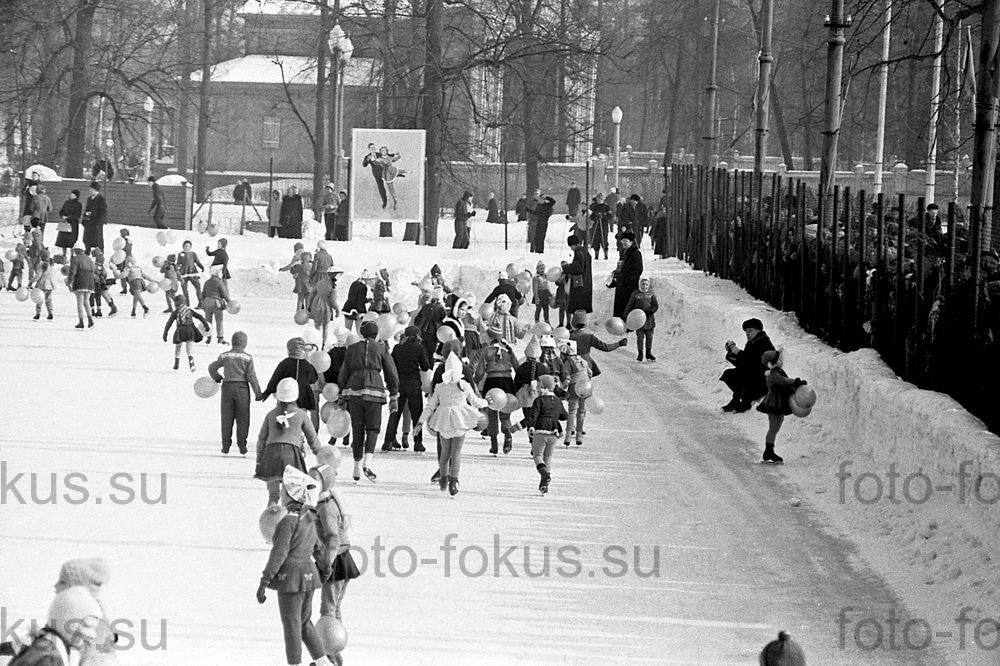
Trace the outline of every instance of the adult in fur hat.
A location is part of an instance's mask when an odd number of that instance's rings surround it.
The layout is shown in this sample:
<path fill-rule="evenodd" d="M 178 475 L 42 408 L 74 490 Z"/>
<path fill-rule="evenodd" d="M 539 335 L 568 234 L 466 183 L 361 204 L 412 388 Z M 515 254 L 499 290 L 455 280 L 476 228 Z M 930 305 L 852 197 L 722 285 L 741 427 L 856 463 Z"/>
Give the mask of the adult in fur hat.
<path fill-rule="evenodd" d="M 643 270 L 643 261 L 641 252 L 636 243 L 636 235 L 631 231 L 626 230 L 620 234 L 621 258 L 614 273 L 615 296 L 614 301 L 613 316 L 624 319 L 628 313 L 624 310 L 632 294 L 638 290 L 639 283 Z"/>
<path fill-rule="evenodd" d="M 743 322 L 742 327 L 747 338 L 746 349 L 739 349 L 733 340 L 726 341 L 726 359 L 734 366 L 723 372 L 720 378 L 732 391 L 732 400 L 721 409 L 727 412 L 744 412 L 750 410 L 751 402 L 764 396 L 767 392 L 765 369 L 762 363 L 762 355 L 767 351 L 771 351 L 775 349 L 760 320 L 754 317 Z"/>
<path fill-rule="evenodd" d="M 564 276 L 568 277 L 569 290 L 567 312 L 575 312 L 580 309 L 589 314 L 593 311 L 593 280 L 590 255 L 574 234 L 568 237 L 567 243 L 573 252 L 573 258 L 571 262 L 562 262 L 561 266 Z"/>

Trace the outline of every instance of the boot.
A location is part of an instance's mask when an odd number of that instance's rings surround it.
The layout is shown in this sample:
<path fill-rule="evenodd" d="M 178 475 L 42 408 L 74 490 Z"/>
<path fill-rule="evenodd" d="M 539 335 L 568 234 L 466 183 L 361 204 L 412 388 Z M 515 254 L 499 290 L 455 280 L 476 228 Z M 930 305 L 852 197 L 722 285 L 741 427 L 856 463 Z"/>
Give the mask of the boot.
<path fill-rule="evenodd" d="M 92 316 L 98 318 L 103 318 L 102 310 L 99 307 L 94 313 L 93 311 Z"/>
<path fill-rule="evenodd" d="M 448 488 L 449 494 L 453 497 L 458 494 L 459 490 L 459 482 L 458 478 L 453 476 L 448 476 Z"/>
<path fill-rule="evenodd" d="M 83 329 L 84 327 L 83 319 L 81 318 L 78 323 L 75 327 L 77 329 Z"/>
<path fill-rule="evenodd" d="M 35 312 L 37 313 L 33 316 L 33 320 L 39 320 L 41 316 L 40 313 Z"/>
<path fill-rule="evenodd" d="M 498 444 L 497 439 L 494 435 L 490 437 L 491 443 L 490 449 L 489 453 L 495 456 L 498 454 Z"/>
<path fill-rule="evenodd" d="M 91 328 L 94 326 L 94 322 L 92 318 L 88 318 L 87 327 L 87 328 Z"/>
<path fill-rule="evenodd" d="M 371 469 L 364 467 L 362 471 L 367 479 L 372 483 L 376 482 L 377 477 L 375 473 Z"/>
<path fill-rule="evenodd" d="M 779 464 L 783 463 L 783 459 L 774 452 L 774 443 L 765 443 L 765 449 L 762 458 L 762 462 Z"/>
<path fill-rule="evenodd" d="M 750 400 L 739 400 L 736 406 L 731 410 L 735 413 L 743 413 L 750 410 L 752 406 Z"/>
<path fill-rule="evenodd" d="M 381 452 L 388 452 L 399 446 L 395 441 L 395 438 L 386 438 L 381 448 Z"/>
<path fill-rule="evenodd" d="M 355 483 L 359 482 L 361 477 L 361 461 L 355 461 L 353 471 L 352 477 Z"/>
<path fill-rule="evenodd" d="M 439 487 L 442 492 L 447 489 L 450 478 L 448 475 L 441 475 L 439 469 L 438 474 L 438 479 Z"/>
<path fill-rule="evenodd" d="M 431 480 L 431 484 L 439 482 L 440 477 L 441 479 L 440 469 L 437 469 L 432 475 Z"/>
<path fill-rule="evenodd" d="M 109 317 L 113 317 L 114 316 L 118 313 L 118 309 L 117 308 L 113 302 L 111 302 L 110 305 Z"/>
<path fill-rule="evenodd" d="M 173 370 L 178 370 L 180 361 L 179 357 L 175 357 L 174 361 Z"/>
<path fill-rule="evenodd" d="M 193 356 L 188 356 L 189 364 L 190 371 L 193 373 L 196 369 L 194 360 Z"/>
<path fill-rule="evenodd" d="M 47 320 L 53 320 L 53 315 L 50 311 L 47 316 Z"/>
<path fill-rule="evenodd" d="M 404 450 L 409 449 L 408 433 L 403 433 L 402 436 L 402 441 L 401 445 Z"/>
<path fill-rule="evenodd" d="M 512 437 L 508 432 L 504 437 L 503 451 L 504 455 L 509 454 L 512 449 Z"/>
<path fill-rule="evenodd" d="M 734 395 L 730 401 L 725 405 L 721 408 L 725 412 L 732 412 L 739 403 L 739 399 Z"/>
<path fill-rule="evenodd" d="M 422 453 L 426 450 L 422 442 L 422 437 L 421 433 L 417 433 L 414 437 L 414 447 L 413 449 L 415 453 Z M 406 443 L 404 438 L 404 448 L 406 448 Z"/>

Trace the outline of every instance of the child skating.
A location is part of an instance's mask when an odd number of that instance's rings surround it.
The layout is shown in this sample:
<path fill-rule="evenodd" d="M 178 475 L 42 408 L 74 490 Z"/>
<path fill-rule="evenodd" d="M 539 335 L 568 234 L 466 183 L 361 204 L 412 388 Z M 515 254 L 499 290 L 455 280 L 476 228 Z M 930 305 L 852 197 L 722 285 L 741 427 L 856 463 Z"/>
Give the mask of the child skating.
<path fill-rule="evenodd" d="M 175 298 L 175 308 L 166 322 L 163 334 L 163 341 L 166 342 L 170 328 L 176 323 L 176 327 L 173 337 L 173 342 L 175 346 L 175 356 L 173 368 L 176 372 L 179 368 L 182 345 L 185 349 L 188 357 L 190 371 L 194 372 L 196 368 L 192 352 L 192 343 L 199 343 L 203 338 L 202 332 L 194 323 L 195 319 L 199 320 L 204 326 L 206 330 L 205 336 L 211 334 L 210 326 L 207 320 L 199 313 L 188 306 L 184 295 L 178 294 Z"/>
<path fill-rule="evenodd" d="M 115 316 L 118 310 L 109 292 L 109 287 L 115 282 L 109 272 L 103 251 L 99 248 L 92 249 L 95 272 L 95 287 L 90 299 L 91 313 L 93 317 L 101 318 L 103 316 L 101 308 L 102 300 L 110 306 L 109 317 Z"/>
<path fill-rule="evenodd" d="M 162 313 L 169 313 L 173 311 L 173 307 L 174 299 L 177 294 L 177 289 L 179 285 L 179 277 L 176 264 L 176 256 L 173 254 L 169 254 L 160 269 L 160 271 L 164 278 L 170 281 L 169 287 L 163 290 L 165 296 L 167 308 Z"/>
<path fill-rule="evenodd" d="M 23 279 L 24 269 L 28 261 L 25 245 L 19 242 L 15 248 L 15 255 L 11 262 L 11 268 L 8 281 L 6 287 L 7 291 L 16 291 L 22 287 Z M 17 283 L 16 288 L 14 285 L 15 279 Z"/>
<path fill-rule="evenodd" d="M 186 239 L 182 245 L 182 251 L 177 256 L 177 267 L 181 282 L 181 289 L 186 302 L 190 303 L 188 291 L 188 284 L 193 285 L 198 302 L 197 308 L 203 309 L 200 274 L 205 269 L 198 256 L 192 249 L 192 242 Z"/>
<path fill-rule="evenodd" d="M 539 490 L 543 495 L 547 493 L 551 478 L 551 460 L 554 447 L 563 430 L 560 421 L 567 421 L 569 416 L 563 403 L 555 394 L 556 380 L 554 376 L 546 374 L 539 377 L 538 381 L 539 395 L 525 412 L 524 419 L 515 426 L 516 430 L 527 428 L 531 434 L 531 454 L 540 477 Z"/>
<path fill-rule="evenodd" d="M 231 448 L 234 422 L 237 430 L 237 444 L 240 454 L 246 455 L 250 420 L 250 394 L 252 389 L 256 401 L 263 395 L 256 374 L 252 356 L 246 352 L 247 334 L 238 330 L 232 337 L 231 349 L 223 353 L 208 366 L 208 373 L 214 381 L 222 384 L 220 405 L 221 417 L 222 453 L 227 455 Z"/>
<path fill-rule="evenodd" d="M 536 274 L 532 280 L 532 291 L 533 301 L 536 307 L 534 316 L 534 320 L 537 324 L 543 318 L 546 323 L 549 323 L 549 310 L 552 299 L 552 295 L 550 283 L 546 275 L 546 268 L 544 262 L 538 262 L 536 268 Z"/>
<path fill-rule="evenodd" d="M 491 389 L 498 388 L 506 394 L 516 393 L 512 374 L 518 365 L 518 359 L 504 338 L 500 322 L 492 320 L 488 329 L 490 344 L 477 352 L 475 366 L 476 381 L 480 384 L 480 393 L 485 396 Z M 509 454 L 512 449 L 513 442 L 511 434 L 510 414 L 502 409 L 491 408 L 487 410 L 488 422 L 488 432 L 490 439 L 490 453 L 494 455 L 498 453 L 498 435 L 501 430 L 504 435 L 503 454 Z"/>
<path fill-rule="evenodd" d="M 124 240 L 124 244 L 122 250 L 125 256 L 125 260 L 115 266 L 118 273 L 121 274 L 121 290 L 120 295 L 125 295 L 130 293 L 130 280 L 127 276 L 127 271 L 129 263 L 128 259 L 132 258 L 133 250 L 133 245 L 129 235 L 129 230 L 124 228 L 120 230 L 120 237 Z"/>
<path fill-rule="evenodd" d="M 277 592 L 279 613 L 282 623 L 287 664 L 301 665 L 303 643 L 316 666 L 331 666 L 311 619 L 313 594 L 323 581 L 330 577 L 329 568 L 323 558 L 324 552 L 317 533 L 316 498 L 316 482 L 306 474 L 292 467 L 287 467 L 282 477 L 284 492 L 287 498 L 287 511 L 276 527 L 270 556 L 262 574 L 256 594 L 258 603 L 265 604 L 267 588 Z"/>
<path fill-rule="evenodd" d="M 279 381 L 275 393 L 277 404 L 265 417 L 258 437 L 254 478 L 265 482 L 268 495 L 268 508 L 280 501 L 280 484 L 287 465 L 306 473 L 304 443 L 308 444 L 314 455 L 319 451 L 320 443 L 308 412 L 296 405 L 300 396 L 299 383 L 293 378 L 287 377 Z"/>
<path fill-rule="evenodd" d="M 656 357 L 652 353 L 653 332 L 655 327 L 655 314 L 658 309 L 658 303 L 655 294 L 651 291 L 651 279 L 643 277 L 639 280 L 638 289 L 632 293 L 625 308 L 625 313 L 629 313 L 636 309 L 642 311 L 646 316 L 646 322 L 635 332 L 637 345 L 637 361 L 642 362 L 644 358 L 649 361 L 655 361 Z"/>
<path fill-rule="evenodd" d="M 153 279 L 144 273 L 144 271 L 138 266 L 134 257 L 130 256 L 125 260 L 126 268 L 124 275 L 124 281 L 127 285 L 133 299 L 132 304 L 131 317 L 136 317 L 137 311 L 137 307 L 141 307 L 143 312 L 143 318 L 149 315 L 149 309 L 145 303 L 142 293 L 146 290 L 146 281 Z"/>
<path fill-rule="evenodd" d="M 777 455 L 774 450 L 776 437 L 784 421 L 784 417 L 792 413 L 790 405 L 790 398 L 800 386 L 807 385 L 805 381 L 799 378 L 793 380 L 789 378 L 783 369 L 783 358 L 780 351 L 771 350 L 763 353 L 761 359 L 762 363 L 768 370 L 766 377 L 768 392 L 756 409 L 768 415 L 768 428 L 765 438 L 765 448 L 761 462 L 779 464 L 783 463 L 783 458 Z"/>
<path fill-rule="evenodd" d="M 47 311 L 47 320 L 53 320 L 53 312 L 52 295 L 54 288 L 54 274 L 53 267 L 46 262 L 42 262 L 39 267 L 39 275 L 34 287 L 44 293 L 44 305 Z M 40 320 L 42 308 L 43 303 L 36 303 L 35 310 L 34 320 Z"/>
<path fill-rule="evenodd" d="M 211 250 L 209 246 L 206 246 L 206 255 L 212 257 L 212 262 L 210 270 L 217 266 L 221 266 L 221 272 L 220 276 L 222 280 L 227 282 L 231 277 L 228 267 L 229 261 L 229 257 L 227 249 L 228 243 L 227 239 L 218 239 L 216 251 Z"/>
<path fill-rule="evenodd" d="M 565 340 L 559 343 L 563 356 L 564 364 L 563 368 L 567 402 L 569 406 L 568 413 L 568 421 L 564 437 L 564 445 L 569 448 L 572 438 L 575 438 L 576 446 L 583 446 L 584 424 L 586 413 L 586 396 L 581 396 L 578 391 L 579 384 L 592 379 L 592 369 L 585 359 L 578 355 L 576 342 L 572 340 Z"/>
<path fill-rule="evenodd" d="M 230 294 L 226 283 L 222 277 L 223 271 L 221 266 L 216 265 L 212 267 L 210 276 L 203 287 L 202 296 L 206 319 L 215 323 L 215 331 L 219 344 L 225 344 L 224 321 L 224 316 L 230 300 Z M 211 342 L 211 337 L 207 337 L 207 342 Z"/>
<path fill-rule="evenodd" d="M 316 282 L 310 293 L 308 309 L 315 328 L 321 331 L 321 349 L 326 349 L 329 325 L 333 318 L 342 315 L 337 302 L 336 281 L 338 276 L 344 272 L 331 265 L 327 271 L 317 278 Z"/>
<path fill-rule="evenodd" d="M 426 409 L 415 425 L 419 428 L 424 421 L 430 430 L 438 435 L 440 443 L 439 468 L 439 487 L 443 492 L 446 488 L 452 497 L 458 494 L 462 447 L 467 433 L 475 429 L 480 417 L 480 410 L 488 405 L 486 401 L 476 395 L 473 387 L 464 380 L 462 363 L 456 354 L 449 354 L 445 360 L 441 384 L 437 386 L 429 397 Z"/>

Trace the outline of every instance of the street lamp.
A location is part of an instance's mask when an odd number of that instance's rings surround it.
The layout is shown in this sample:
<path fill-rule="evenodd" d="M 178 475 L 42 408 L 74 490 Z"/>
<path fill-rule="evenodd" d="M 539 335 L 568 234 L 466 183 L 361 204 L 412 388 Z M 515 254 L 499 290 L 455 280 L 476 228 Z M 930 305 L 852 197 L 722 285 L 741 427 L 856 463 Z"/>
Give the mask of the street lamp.
<path fill-rule="evenodd" d="M 331 179 L 339 188 L 343 188 L 340 177 L 342 155 L 343 115 L 343 72 L 353 53 L 353 44 L 350 39 L 338 24 L 331 29 L 328 42 L 332 55 L 332 77 L 333 81 L 332 92 L 333 97 L 331 118 L 334 124 L 332 160 Z"/>
<path fill-rule="evenodd" d="M 611 112 L 611 116 L 614 127 L 613 152 L 613 187 L 617 190 L 619 186 L 620 150 L 620 129 L 623 116 L 623 111 L 619 106 L 615 106 Z"/>

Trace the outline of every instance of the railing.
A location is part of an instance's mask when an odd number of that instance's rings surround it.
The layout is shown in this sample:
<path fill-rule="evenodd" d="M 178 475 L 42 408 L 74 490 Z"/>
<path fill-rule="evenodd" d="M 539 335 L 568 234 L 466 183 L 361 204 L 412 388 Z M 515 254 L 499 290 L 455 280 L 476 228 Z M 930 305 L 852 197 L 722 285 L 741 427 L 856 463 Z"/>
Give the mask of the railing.
<path fill-rule="evenodd" d="M 672 169 L 665 229 L 667 254 L 687 260 L 695 268 L 738 283 L 752 295 L 782 310 L 794 312 L 803 328 L 843 351 L 873 347 L 897 374 L 919 386 L 950 393 L 997 432 L 1000 422 L 994 374 L 1000 370 L 1000 276 L 984 254 L 979 285 L 973 283 L 965 221 L 953 201 L 937 220 L 926 210 L 924 198 L 876 196 L 837 187 L 831 201 L 820 201 L 815 188 L 800 179 L 675 164 Z M 824 216 L 823 205 L 833 207 Z"/>

